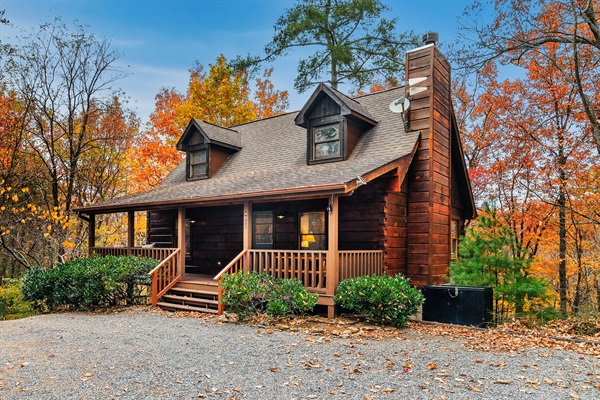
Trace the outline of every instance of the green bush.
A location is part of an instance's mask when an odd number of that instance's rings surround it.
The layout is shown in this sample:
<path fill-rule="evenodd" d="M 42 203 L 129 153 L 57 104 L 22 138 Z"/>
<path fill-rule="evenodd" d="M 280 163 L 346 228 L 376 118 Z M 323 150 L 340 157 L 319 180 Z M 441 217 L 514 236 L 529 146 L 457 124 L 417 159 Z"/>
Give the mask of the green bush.
<path fill-rule="evenodd" d="M 48 270 L 37 268 L 30 270 L 22 279 L 22 288 L 24 299 L 31 302 L 41 309 L 53 309 L 60 306 L 67 306 L 77 308 L 88 308 L 108 307 L 123 304 L 131 305 L 144 302 L 151 280 L 147 273 L 157 265 L 156 260 L 131 256 L 125 257 L 106 257 L 94 256 L 86 258 L 82 258 L 58 265 Z"/>
<path fill-rule="evenodd" d="M 4 320 L 22 318 L 32 315 L 33 311 L 31 304 L 23 299 L 23 295 L 21 291 L 21 284 L 19 280 L 15 279 L 4 279 L 0 288 L 0 320 Z"/>
<path fill-rule="evenodd" d="M 401 275 L 392 276 L 386 275 L 372 275 L 345 280 L 340 283 L 334 297 L 335 304 L 359 314 L 373 321 L 400 327 L 406 325 L 409 316 L 416 314 L 423 301 L 423 297 L 419 290 L 410 286 L 409 280 Z"/>
<path fill-rule="evenodd" d="M 223 289 L 222 303 L 227 305 L 229 310 L 236 313 L 240 320 L 256 312 L 264 311 L 271 316 L 296 315 L 311 311 L 318 301 L 318 295 L 308 292 L 299 280 L 274 278 L 267 274 L 253 272 L 245 274 L 240 272 L 224 276 L 221 282 Z"/>

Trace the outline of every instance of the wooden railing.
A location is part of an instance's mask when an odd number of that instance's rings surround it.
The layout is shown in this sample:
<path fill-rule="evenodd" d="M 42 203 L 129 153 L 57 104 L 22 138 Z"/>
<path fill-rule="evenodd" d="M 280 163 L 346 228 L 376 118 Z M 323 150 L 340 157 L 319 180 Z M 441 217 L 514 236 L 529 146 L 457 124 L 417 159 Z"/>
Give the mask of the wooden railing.
<path fill-rule="evenodd" d="M 171 254 L 164 259 L 161 263 L 148 273 L 152 278 L 152 306 L 155 307 L 159 299 L 172 287 L 181 279 L 181 275 L 178 272 L 178 262 L 180 249 L 176 249 Z"/>
<path fill-rule="evenodd" d="M 226 266 L 212 279 L 219 281 L 218 293 L 218 315 L 222 315 L 224 311 L 224 305 L 222 301 L 223 292 L 224 292 L 220 282 L 224 274 L 228 273 L 233 274 L 243 270 L 245 256 L 248 252 L 248 250 L 243 250 Z"/>
<path fill-rule="evenodd" d="M 339 251 L 339 279 L 340 281 L 351 278 L 375 274 L 379 275 L 384 272 L 384 262 L 383 251 L 379 250 L 353 250 L 351 251 Z"/>
<path fill-rule="evenodd" d="M 121 256 L 134 255 L 140 257 L 147 257 L 162 261 L 174 252 L 177 248 L 132 247 L 93 247 L 91 252 L 103 256 Z"/>
<path fill-rule="evenodd" d="M 243 250 L 226 266 L 212 279 L 216 280 L 220 280 L 225 273 L 234 274 L 243 269 L 244 256 L 247 254 L 248 250 Z"/>
<path fill-rule="evenodd" d="M 248 251 L 249 255 L 248 259 L 250 271 L 264 272 L 274 277 L 281 278 L 294 278 L 300 280 L 306 288 L 318 291 L 322 291 L 326 289 L 326 251 L 275 250 L 259 250 L 253 249 Z"/>

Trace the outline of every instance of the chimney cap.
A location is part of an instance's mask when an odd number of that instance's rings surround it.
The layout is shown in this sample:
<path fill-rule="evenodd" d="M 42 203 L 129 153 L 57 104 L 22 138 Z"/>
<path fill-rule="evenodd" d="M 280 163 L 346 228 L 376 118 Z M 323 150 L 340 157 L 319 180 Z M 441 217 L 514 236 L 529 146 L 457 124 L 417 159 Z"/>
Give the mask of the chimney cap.
<path fill-rule="evenodd" d="M 422 36 L 423 45 L 434 44 L 434 45 L 438 43 L 439 38 L 439 34 L 436 32 L 431 31 L 426 33 Z"/>

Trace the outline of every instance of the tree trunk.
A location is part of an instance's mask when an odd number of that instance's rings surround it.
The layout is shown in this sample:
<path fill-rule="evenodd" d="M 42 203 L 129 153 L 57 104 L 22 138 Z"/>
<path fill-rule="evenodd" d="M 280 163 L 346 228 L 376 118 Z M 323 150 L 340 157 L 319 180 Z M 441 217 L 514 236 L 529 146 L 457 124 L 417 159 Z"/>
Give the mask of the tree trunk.
<path fill-rule="evenodd" d="M 567 306 L 568 302 L 567 295 L 567 282 L 566 259 L 566 236 L 567 232 L 566 227 L 566 195 L 565 184 L 567 180 L 567 176 L 564 167 L 565 163 L 564 146 L 564 135 L 562 130 L 559 130 L 558 160 L 559 174 L 559 193 L 558 197 L 559 217 L 559 285 L 560 311 L 563 317 L 566 317 L 567 313 Z"/>

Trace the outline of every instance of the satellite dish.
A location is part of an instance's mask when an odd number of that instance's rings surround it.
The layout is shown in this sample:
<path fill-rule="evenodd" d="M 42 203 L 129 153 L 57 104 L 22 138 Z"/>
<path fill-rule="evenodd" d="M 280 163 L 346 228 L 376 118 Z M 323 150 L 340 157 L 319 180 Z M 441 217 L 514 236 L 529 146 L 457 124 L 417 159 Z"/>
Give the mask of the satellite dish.
<path fill-rule="evenodd" d="M 389 108 L 393 113 L 403 113 L 408 109 L 410 105 L 410 101 L 406 98 L 401 98 L 394 100 L 390 103 Z"/>

